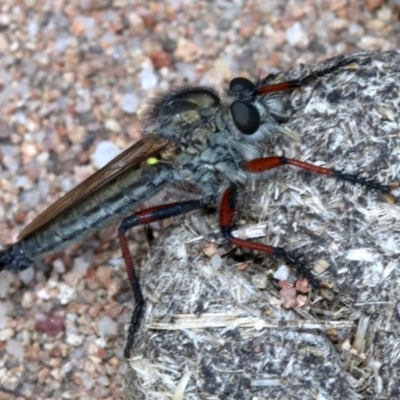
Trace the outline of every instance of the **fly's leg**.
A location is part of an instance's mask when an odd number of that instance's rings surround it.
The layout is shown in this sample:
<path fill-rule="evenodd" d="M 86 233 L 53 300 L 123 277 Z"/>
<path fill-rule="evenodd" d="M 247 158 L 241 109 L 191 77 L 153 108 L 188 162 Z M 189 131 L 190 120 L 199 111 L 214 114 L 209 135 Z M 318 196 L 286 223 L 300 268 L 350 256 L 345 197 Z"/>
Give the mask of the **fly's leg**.
<path fill-rule="evenodd" d="M 292 81 L 298 84 L 298 87 L 304 86 L 308 84 L 313 80 L 320 78 L 326 75 L 328 75 L 340 69 L 341 68 L 349 65 L 358 62 L 357 58 L 346 58 L 329 67 L 313 72 L 301 79 Z"/>
<path fill-rule="evenodd" d="M 154 236 L 153 231 L 151 227 L 151 225 L 145 225 L 144 228 L 145 237 L 148 245 L 150 247 L 154 240 Z"/>
<path fill-rule="evenodd" d="M 394 198 L 390 193 L 391 190 L 400 186 L 398 182 L 387 185 L 383 184 L 376 180 L 362 177 L 358 174 L 349 174 L 338 170 L 317 166 L 316 165 L 294 159 L 290 159 L 285 157 L 267 157 L 265 158 L 260 158 L 245 162 L 240 166 L 246 171 L 255 173 L 259 173 L 285 165 L 289 165 L 318 174 L 336 178 L 340 180 L 349 182 L 353 184 L 359 184 L 363 186 L 368 190 L 376 190 L 380 191 L 386 195 L 389 202 L 394 202 Z"/>
<path fill-rule="evenodd" d="M 232 231 L 233 222 L 235 211 L 237 196 L 237 188 L 235 185 L 231 185 L 224 193 L 221 204 L 220 215 L 220 226 L 223 236 L 231 243 L 236 246 L 262 252 L 276 256 L 283 257 L 288 262 L 295 265 L 299 273 L 306 277 L 314 287 L 318 288 L 320 285 L 319 279 L 302 263 L 284 249 L 280 247 L 275 247 L 237 238 L 233 236 Z"/>
<path fill-rule="evenodd" d="M 135 302 L 135 306 L 131 316 L 126 345 L 124 351 L 124 357 L 129 358 L 132 345 L 134 340 L 134 336 L 138 329 L 143 315 L 145 302 L 143 297 L 138 278 L 135 272 L 135 266 L 130 252 L 126 235 L 127 230 L 135 226 L 142 225 L 146 225 L 152 222 L 158 221 L 183 214 L 208 206 L 203 200 L 194 200 L 192 201 L 178 202 L 149 208 L 138 212 L 129 217 L 125 218 L 122 222 L 119 228 L 118 235 L 124 261 Z"/>
<path fill-rule="evenodd" d="M 356 174 L 349 174 L 333 169 L 325 168 L 301 161 L 284 157 L 269 157 L 265 158 L 261 158 L 242 163 L 241 168 L 252 173 L 259 173 L 285 165 L 291 165 L 302 169 L 308 171 L 323 175 L 332 177 L 355 184 L 359 184 L 370 190 L 377 190 L 382 192 L 387 196 L 390 202 L 394 202 L 393 196 L 391 197 L 390 191 L 395 188 L 399 187 L 399 183 L 394 183 L 387 185 L 383 184 L 376 180 L 371 179 L 367 179 Z M 232 234 L 232 227 L 236 201 L 237 191 L 236 186 L 231 186 L 225 192 L 222 201 L 220 216 L 220 227 L 225 238 L 235 245 L 278 256 L 281 256 L 296 266 L 297 270 L 301 273 L 311 282 L 314 287 L 318 287 L 320 282 L 305 265 L 301 263 L 294 257 L 288 253 L 282 248 L 274 247 L 236 238 Z"/>
<path fill-rule="evenodd" d="M 268 84 L 267 81 L 273 79 L 274 75 L 270 75 L 268 76 L 260 82 L 260 87 L 256 90 L 255 95 L 263 95 L 277 92 L 293 90 L 309 84 L 313 80 L 324 76 L 330 74 L 343 67 L 353 63 L 358 60 L 352 59 L 344 59 L 332 66 L 312 73 L 308 75 L 301 79 L 294 80 L 283 82 L 276 84 Z"/>

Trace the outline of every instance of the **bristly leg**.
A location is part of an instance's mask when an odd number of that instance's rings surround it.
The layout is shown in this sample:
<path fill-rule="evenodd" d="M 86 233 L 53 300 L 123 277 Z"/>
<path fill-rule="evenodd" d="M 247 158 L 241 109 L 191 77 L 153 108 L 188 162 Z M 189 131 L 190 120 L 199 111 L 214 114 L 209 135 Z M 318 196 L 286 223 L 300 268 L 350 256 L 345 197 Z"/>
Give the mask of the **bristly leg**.
<path fill-rule="evenodd" d="M 280 247 L 275 247 L 254 242 L 237 238 L 233 236 L 232 231 L 233 221 L 236 207 L 237 189 L 236 185 L 231 185 L 224 193 L 221 204 L 220 217 L 220 226 L 223 236 L 231 243 L 237 246 L 254 250 L 277 256 L 283 257 L 288 262 L 294 265 L 299 273 L 307 278 L 316 289 L 320 286 L 320 281 L 311 271 L 311 270 L 284 249 Z"/>
<path fill-rule="evenodd" d="M 340 180 L 349 182 L 353 184 L 358 184 L 363 186 L 368 190 L 376 190 L 386 194 L 400 185 L 397 183 L 393 183 L 388 185 L 380 183 L 379 181 L 362 177 L 358 174 L 350 174 L 334 169 L 317 166 L 313 164 L 294 159 L 290 159 L 282 156 L 281 157 L 275 156 L 274 157 L 258 158 L 244 163 L 240 166 L 245 170 L 254 173 L 260 173 L 285 165 L 294 166 L 301 169 L 318 174 L 336 178 Z"/>
<path fill-rule="evenodd" d="M 308 84 L 313 80 L 333 73 L 341 68 L 349 65 L 358 62 L 358 59 L 354 58 L 345 58 L 330 67 L 329 67 L 313 72 L 298 81 L 302 84 L 299 86 L 304 86 Z"/>
<path fill-rule="evenodd" d="M 383 184 L 376 180 L 360 177 L 359 174 L 350 174 L 340 171 L 315 165 L 294 159 L 283 157 L 274 156 L 270 157 L 255 159 L 247 162 L 243 162 L 240 166 L 245 170 L 252 173 L 260 173 L 285 165 L 289 165 L 297 167 L 310 172 L 332 177 L 355 184 L 359 184 L 363 186 L 368 190 L 378 190 L 389 196 L 392 189 L 399 187 L 399 183 L 395 183 L 387 185 Z M 237 190 L 236 186 L 232 185 L 224 193 L 222 200 L 220 215 L 220 227 L 225 238 L 235 245 L 282 257 L 292 264 L 296 266 L 297 270 L 309 280 L 314 287 L 319 287 L 320 282 L 306 266 L 282 248 L 265 245 L 237 238 L 232 235 L 232 227 L 236 204 Z"/>
<path fill-rule="evenodd" d="M 124 351 L 124 356 L 127 360 L 130 356 L 130 351 L 134 341 L 134 337 L 140 325 L 141 320 L 143 316 L 145 303 L 137 275 L 136 276 L 134 263 L 130 252 L 126 235 L 127 230 L 135 226 L 142 225 L 146 225 L 152 222 L 158 221 L 183 214 L 206 207 L 209 204 L 202 200 L 195 200 L 193 201 L 178 202 L 154 207 L 144 210 L 138 212 L 129 217 L 125 218 L 120 225 L 118 233 L 122 254 L 135 301 L 135 306 L 132 313 L 128 330 L 126 345 Z"/>
<path fill-rule="evenodd" d="M 390 196 L 390 191 L 400 186 L 398 182 L 387 185 L 383 184 L 376 180 L 360 177 L 359 174 L 349 174 L 333 169 L 317 166 L 313 164 L 294 159 L 284 157 L 272 156 L 274 157 L 259 158 L 243 163 L 239 166 L 250 173 L 260 173 L 285 165 L 290 165 L 304 170 L 322 175 L 328 176 L 355 184 L 359 184 L 363 186 L 368 190 L 377 190 L 383 192 L 385 195 Z M 236 199 L 236 188 L 232 186 L 226 190 L 223 197 L 221 209 L 220 224 L 223 234 L 231 243 L 241 247 L 244 247 L 274 255 L 282 256 L 288 261 L 296 266 L 297 270 L 305 276 L 311 282 L 314 287 L 318 287 L 320 283 L 306 266 L 288 253 L 282 248 L 277 248 L 256 243 L 236 238 L 232 234 L 232 226 L 235 209 Z M 394 202 L 391 198 L 387 197 L 390 202 Z"/>
<path fill-rule="evenodd" d="M 283 91 L 287 91 L 302 87 L 308 85 L 312 81 L 316 79 L 332 73 L 336 71 L 342 67 L 349 65 L 357 61 L 352 58 L 349 59 L 344 59 L 330 67 L 311 73 L 303 78 L 289 81 L 282 82 L 277 84 L 267 84 L 269 80 L 275 76 L 270 75 L 266 78 L 260 81 L 258 85 L 260 87 L 255 91 L 255 95 L 263 95 Z"/>

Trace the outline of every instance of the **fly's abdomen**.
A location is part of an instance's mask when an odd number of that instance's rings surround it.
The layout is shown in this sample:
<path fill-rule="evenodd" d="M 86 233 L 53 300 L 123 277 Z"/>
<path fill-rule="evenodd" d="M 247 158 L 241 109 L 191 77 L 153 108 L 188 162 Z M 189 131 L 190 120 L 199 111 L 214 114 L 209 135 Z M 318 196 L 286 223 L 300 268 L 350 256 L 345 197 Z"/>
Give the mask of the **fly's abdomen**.
<path fill-rule="evenodd" d="M 56 252 L 64 248 L 69 244 L 80 240 L 92 232 L 102 228 L 115 219 L 120 219 L 136 207 L 139 203 L 155 194 L 166 180 L 166 172 L 158 171 L 158 175 L 144 174 L 138 170 L 132 170 L 99 189 L 91 196 L 59 215 L 50 223 L 32 234 L 0 252 L 0 271 L 5 268 L 17 273 L 27 268 L 37 259 L 47 254 Z"/>

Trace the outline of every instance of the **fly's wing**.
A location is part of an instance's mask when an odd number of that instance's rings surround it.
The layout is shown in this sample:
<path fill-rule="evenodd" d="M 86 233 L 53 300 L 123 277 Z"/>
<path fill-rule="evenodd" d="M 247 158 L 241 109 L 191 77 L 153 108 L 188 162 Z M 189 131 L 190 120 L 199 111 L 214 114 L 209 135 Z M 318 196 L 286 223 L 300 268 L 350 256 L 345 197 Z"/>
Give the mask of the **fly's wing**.
<path fill-rule="evenodd" d="M 24 239 L 38 229 L 49 223 L 56 217 L 79 203 L 109 182 L 133 167 L 137 166 L 149 158 L 159 154 L 161 150 L 165 149 L 170 143 L 168 139 L 154 135 L 146 135 L 145 137 L 128 148 L 95 173 L 53 204 L 32 221 L 29 225 L 25 227 L 19 235 L 18 239 Z"/>

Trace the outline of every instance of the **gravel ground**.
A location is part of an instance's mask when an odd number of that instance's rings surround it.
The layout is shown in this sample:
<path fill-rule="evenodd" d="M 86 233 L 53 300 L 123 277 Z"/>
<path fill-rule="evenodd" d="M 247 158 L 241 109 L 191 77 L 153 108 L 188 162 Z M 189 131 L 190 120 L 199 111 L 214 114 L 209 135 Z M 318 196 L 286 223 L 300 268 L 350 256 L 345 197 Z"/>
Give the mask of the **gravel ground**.
<path fill-rule="evenodd" d="M 163 90 L 182 84 L 206 84 L 222 89 L 231 78 L 239 75 L 254 78 L 303 64 L 317 62 L 337 54 L 363 50 L 387 50 L 400 48 L 400 1 L 359 0 L 313 1 L 197 1 L 174 1 L 154 2 L 115 0 L 48 1 L 1 0 L 0 12 L 0 245 L 14 242 L 22 228 L 50 204 L 140 137 L 139 115 L 148 98 Z M 124 344 L 124 324 L 129 314 L 130 293 L 115 241 L 115 226 L 58 255 L 47 257 L 43 263 L 17 277 L 2 272 L 0 287 L 0 399 L 122 399 L 126 365 L 122 355 Z M 140 262 L 146 246 L 139 230 L 132 233 L 132 251 Z"/>

